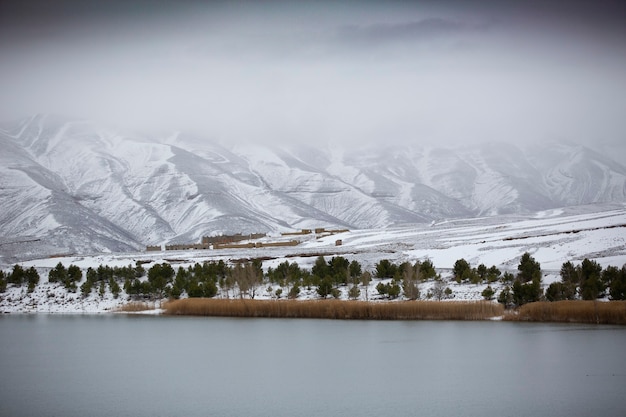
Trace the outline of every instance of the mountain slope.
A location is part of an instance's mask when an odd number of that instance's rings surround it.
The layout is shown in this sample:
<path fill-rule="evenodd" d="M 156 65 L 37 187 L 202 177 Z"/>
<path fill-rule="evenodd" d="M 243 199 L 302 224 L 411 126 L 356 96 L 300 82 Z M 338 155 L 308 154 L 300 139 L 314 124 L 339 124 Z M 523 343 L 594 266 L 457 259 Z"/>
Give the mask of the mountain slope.
<path fill-rule="evenodd" d="M 0 128 L 0 253 L 9 258 L 20 252 L 20 241 L 36 242 L 45 253 L 131 250 L 151 244 L 198 241 L 202 235 L 225 233 L 249 233 L 325 226 L 348 228 L 383 228 L 398 224 L 427 222 L 448 218 L 531 212 L 565 206 L 626 200 L 626 168 L 617 154 L 625 149 L 614 145 L 610 153 L 566 143 L 519 146 L 501 143 L 460 147 L 372 146 L 323 148 L 298 144 L 283 147 L 251 145 L 224 146 L 183 134 L 162 138 L 151 138 L 100 127 L 93 123 L 41 115 Z"/>

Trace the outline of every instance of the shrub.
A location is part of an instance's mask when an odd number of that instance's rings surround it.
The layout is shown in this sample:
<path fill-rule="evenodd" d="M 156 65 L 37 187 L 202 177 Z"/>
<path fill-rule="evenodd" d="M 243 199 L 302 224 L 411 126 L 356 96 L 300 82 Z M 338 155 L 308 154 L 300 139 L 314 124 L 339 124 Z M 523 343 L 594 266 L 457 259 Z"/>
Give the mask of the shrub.
<path fill-rule="evenodd" d="M 484 299 L 488 301 L 492 300 L 494 297 L 495 292 L 494 291 L 490 285 L 488 285 L 482 292 L 481 294 Z"/>
<path fill-rule="evenodd" d="M 353 300 L 359 297 L 360 293 L 360 289 L 355 285 L 354 285 L 349 289 L 348 293 L 348 297 Z"/>
<path fill-rule="evenodd" d="M 505 284 L 511 284 L 514 282 L 515 278 L 515 277 L 512 273 L 507 271 L 507 272 L 504 273 L 501 278 L 501 282 Z"/>
<path fill-rule="evenodd" d="M 325 278 L 321 280 L 317 288 L 317 292 L 320 297 L 325 298 L 329 295 L 331 294 L 332 286 L 332 282 L 330 278 L 331 277 L 325 277 Z"/>
<path fill-rule="evenodd" d="M 290 299 L 295 299 L 299 296 L 301 289 L 300 291 L 300 286 L 296 284 L 289 290 L 288 297 Z"/>

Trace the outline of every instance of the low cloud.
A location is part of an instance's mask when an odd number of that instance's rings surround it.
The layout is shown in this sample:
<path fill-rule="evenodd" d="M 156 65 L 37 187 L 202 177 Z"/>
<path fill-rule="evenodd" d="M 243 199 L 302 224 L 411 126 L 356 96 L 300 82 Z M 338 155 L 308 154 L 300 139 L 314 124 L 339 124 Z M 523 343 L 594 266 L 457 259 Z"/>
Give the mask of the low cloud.
<path fill-rule="evenodd" d="M 626 129 L 621 109 L 626 108 L 626 42 L 615 16 L 604 14 L 594 6 L 563 8 L 555 3 L 536 10 L 522 2 L 507 6 L 486 1 L 472 12 L 461 1 L 422 5 L 402 3 L 299 3 L 271 2 L 209 3 L 189 1 L 175 7 L 169 2 L 96 2 L 95 10 L 84 5 L 92 3 L 62 0 L 58 9 L 4 8 L 0 46 L 0 89 L 5 97 L 0 104 L 0 118 L 9 119 L 44 112 L 91 118 L 143 130 L 190 130 L 205 138 L 233 141 L 279 142 L 283 141 L 414 142 L 507 141 L 561 139 L 588 141 L 621 139 Z M 546 11 L 538 17 L 533 10 Z"/>

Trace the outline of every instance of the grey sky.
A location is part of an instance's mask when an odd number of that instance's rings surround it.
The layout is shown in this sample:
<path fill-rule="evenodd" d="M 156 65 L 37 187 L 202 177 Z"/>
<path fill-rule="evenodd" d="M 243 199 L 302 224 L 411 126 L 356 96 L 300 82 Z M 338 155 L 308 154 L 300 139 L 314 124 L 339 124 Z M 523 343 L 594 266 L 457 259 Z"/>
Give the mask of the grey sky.
<path fill-rule="evenodd" d="M 187 130 L 224 141 L 388 141 L 437 142 L 568 139 L 578 141 L 623 141 L 626 130 L 626 6 L 617 1 L 586 2 L 527 1 L 437 2 L 244 2 L 158 1 L 28 0 L 0 3 L 0 119 L 6 120 L 36 113 L 52 113 L 89 118 L 142 130 L 166 129 Z"/>

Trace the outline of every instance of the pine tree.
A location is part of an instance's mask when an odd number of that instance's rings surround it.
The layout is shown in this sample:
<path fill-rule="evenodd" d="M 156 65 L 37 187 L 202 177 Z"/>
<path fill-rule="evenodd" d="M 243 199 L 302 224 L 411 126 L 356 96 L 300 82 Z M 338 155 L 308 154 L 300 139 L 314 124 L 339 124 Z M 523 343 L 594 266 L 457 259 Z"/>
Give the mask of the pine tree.
<path fill-rule="evenodd" d="M 31 267 L 25 271 L 25 278 L 28 284 L 28 291 L 29 293 L 33 292 L 37 284 L 39 283 L 40 277 L 37 271 L 34 267 Z"/>
<path fill-rule="evenodd" d="M 25 277 L 25 272 L 23 268 L 18 264 L 15 264 L 11 273 L 8 274 L 7 278 L 7 282 L 10 283 L 17 285 L 21 285 L 24 281 Z"/>
<path fill-rule="evenodd" d="M 526 283 L 535 280 L 541 280 L 541 268 L 539 263 L 527 252 L 522 255 L 518 268 L 519 272 L 517 278 L 524 283 Z"/>

